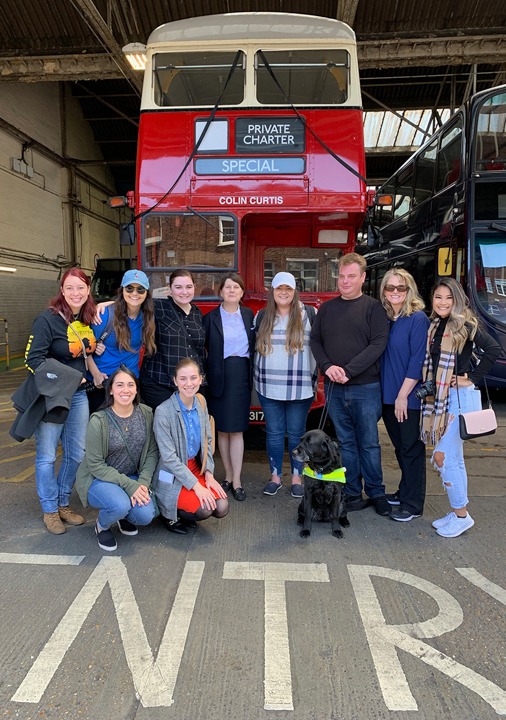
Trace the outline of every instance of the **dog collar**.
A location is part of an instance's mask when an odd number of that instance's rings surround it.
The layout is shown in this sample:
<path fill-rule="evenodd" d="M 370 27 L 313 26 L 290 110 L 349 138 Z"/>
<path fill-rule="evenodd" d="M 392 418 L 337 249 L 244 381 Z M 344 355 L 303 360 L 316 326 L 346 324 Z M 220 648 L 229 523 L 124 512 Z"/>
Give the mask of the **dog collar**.
<path fill-rule="evenodd" d="M 310 467 L 305 466 L 303 470 L 303 474 L 311 478 L 326 481 L 330 481 L 344 483 L 346 482 L 345 474 L 346 468 L 342 467 L 335 470 L 327 474 L 317 473 L 309 468 Z"/>

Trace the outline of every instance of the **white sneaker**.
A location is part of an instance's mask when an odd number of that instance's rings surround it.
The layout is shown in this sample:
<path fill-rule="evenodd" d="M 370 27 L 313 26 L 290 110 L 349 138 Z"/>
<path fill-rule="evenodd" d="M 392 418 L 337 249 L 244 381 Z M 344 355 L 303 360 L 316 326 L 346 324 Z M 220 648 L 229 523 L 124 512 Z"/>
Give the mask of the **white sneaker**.
<path fill-rule="evenodd" d="M 437 530 L 437 534 L 444 537 L 457 537 L 474 525 L 474 521 L 469 514 L 464 518 L 460 518 L 454 514 L 454 516 L 442 527 Z"/>
<path fill-rule="evenodd" d="M 449 520 L 456 514 L 452 511 L 442 518 L 436 520 L 432 523 L 432 527 L 436 529 L 438 529 L 442 527 L 448 523 L 450 521 Z"/>

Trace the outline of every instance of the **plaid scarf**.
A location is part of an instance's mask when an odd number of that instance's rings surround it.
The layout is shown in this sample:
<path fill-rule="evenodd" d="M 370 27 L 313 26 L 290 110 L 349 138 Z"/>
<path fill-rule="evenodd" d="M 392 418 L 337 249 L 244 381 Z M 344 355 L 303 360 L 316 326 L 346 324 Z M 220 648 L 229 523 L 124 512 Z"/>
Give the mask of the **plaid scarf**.
<path fill-rule="evenodd" d="M 422 400 L 421 425 L 421 438 L 424 443 L 436 446 L 447 428 L 447 415 L 450 383 L 453 375 L 455 362 L 455 355 L 449 333 L 445 332 L 442 337 L 439 361 L 435 374 L 436 391 L 435 396 L 429 396 Z M 441 319 L 436 317 L 429 328 L 427 346 L 423 370 L 424 381 L 435 378 L 431 352 L 431 345 Z"/>

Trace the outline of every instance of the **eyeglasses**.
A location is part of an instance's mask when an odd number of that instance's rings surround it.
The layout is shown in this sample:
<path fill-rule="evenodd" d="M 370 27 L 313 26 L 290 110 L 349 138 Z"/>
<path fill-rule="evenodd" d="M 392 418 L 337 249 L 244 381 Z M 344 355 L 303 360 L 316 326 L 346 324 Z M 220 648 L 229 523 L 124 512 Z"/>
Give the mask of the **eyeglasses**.
<path fill-rule="evenodd" d="M 401 285 L 397 286 L 387 284 L 384 288 L 385 291 L 392 292 L 397 291 L 402 293 L 407 291 L 409 286 L 405 285 Z"/>
<path fill-rule="evenodd" d="M 133 285 L 129 285 L 123 288 L 129 294 L 131 294 L 136 291 L 139 295 L 143 295 L 147 292 L 145 288 L 141 286 L 137 287 L 131 286 Z"/>

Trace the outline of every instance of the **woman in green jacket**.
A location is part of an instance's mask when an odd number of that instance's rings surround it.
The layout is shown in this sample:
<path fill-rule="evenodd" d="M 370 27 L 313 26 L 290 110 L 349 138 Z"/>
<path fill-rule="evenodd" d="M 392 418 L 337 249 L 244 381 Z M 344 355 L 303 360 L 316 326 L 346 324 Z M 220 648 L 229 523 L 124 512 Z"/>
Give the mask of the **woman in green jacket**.
<path fill-rule="evenodd" d="M 138 393 L 138 379 L 132 371 L 123 365 L 111 375 L 108 381 L 106 407 L 92 415 L 86 432 L 85 457 L 77 472 L 76 487 L 84 506 L 90 505 L 100 509 L 95 529 L 99 545 L 103 550 L 112 551 L 118 547 L 110 527 L 116 522 L 121 533 L 127 535 L 136 535 L 138 531 L 136 525 L 148 525 L 155 515 L 154 505 L 149 492 L 152 477 L 158 461 L 158 450 L 153 431 L 153 414 L 149 407 L 139 404 Z"/>

